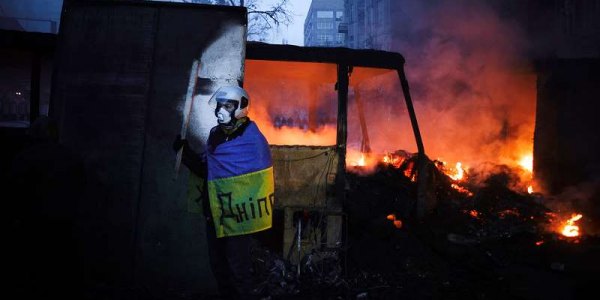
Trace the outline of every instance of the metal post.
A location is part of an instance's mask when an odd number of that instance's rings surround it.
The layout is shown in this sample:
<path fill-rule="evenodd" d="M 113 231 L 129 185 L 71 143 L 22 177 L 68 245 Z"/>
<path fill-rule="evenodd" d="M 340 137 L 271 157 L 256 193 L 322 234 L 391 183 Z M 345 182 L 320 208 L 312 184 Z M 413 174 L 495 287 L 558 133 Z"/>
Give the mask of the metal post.
<path fill-rule="evenodd" d="M 200 59 L 194 59 L 190 72 L 190 74 L 183 113 L 182 127 L 180 133 L 181 139 L 185 139 L 191 116 L 191 112 L 193 108 L 194 98 L 194 92 L 196 88 L 200 65 Z M 183 146 L 177 153 L 175 167 L 174 180 L 178 179 L 178 175 L 183 155 Z"/>
<path fill-rule="evenodd" d="M 427 161 L 428 159 L 425 152 L 419 128 L 411 97 L 408 83 L 403 65 L 397 70 L 401 83 L 402 89 L 413 130 L 418 149 L 417 172 L 417 200 L 415 209 L 417 218 L 421 218 L 425 215 L 428 205 L 433 203 L 435 200 L 429 190 L 429 175 L 427 167 Z"/>
<path fill-rule="evenodd" d="M 359 87 L 355 85 L 354 92 L 354 96 L 355 94 L 354 100 L 355 100 L 360 122 L 362 136 L 361 149 L 361 153 L 371 153 L 370 143 L 364 110 L 362 104 L 361 96 Z"/>
<path fill-rule="evenodd" d="M 401 82 L 402 89 L 410 119 L 418 149 L 419 157 L 425 156 L 425 152 L 417 120 L 412 101 L 409 88 L 408 81 L 407 81 L 403 66 L 397 69 L 398 74 Z"/>
<path fill-rule="evenodd" d="M 337 208 L 341 208 L 345 198 L 345 179 L 347 135 L 348 95 L 349 73 L 349 66 L 346 64 L 339 64 L 337 73 L 338 77 L 337 83 L 338 97 L 338 107 L 337 130 L 337 137 L 336 141 L 338 156 L 339 157 L 336 179 L 336 196 L 338 203 L 336 203 Z"/>

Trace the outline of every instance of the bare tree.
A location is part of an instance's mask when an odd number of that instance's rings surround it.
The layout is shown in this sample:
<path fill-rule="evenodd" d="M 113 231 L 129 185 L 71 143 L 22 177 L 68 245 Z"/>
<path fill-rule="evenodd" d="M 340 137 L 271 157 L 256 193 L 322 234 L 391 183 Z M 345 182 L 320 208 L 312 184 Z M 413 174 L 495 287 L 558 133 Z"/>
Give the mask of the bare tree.
<path fill-rule="evenodd" d="M 292 14 L 288 7 L 289 0 L 278 0 L 271 4 L 267 5 L 262 4 L 266 1 L 256 0 L 183 0 L 183 2 L 187 2 L 224 5 L 237 6 L 245 6 L 248 10 L 248 40 L 261 41 L 265 41 L 270 31 L 277 28 L 282 25 L 289 25 L 292 21 Z"/>

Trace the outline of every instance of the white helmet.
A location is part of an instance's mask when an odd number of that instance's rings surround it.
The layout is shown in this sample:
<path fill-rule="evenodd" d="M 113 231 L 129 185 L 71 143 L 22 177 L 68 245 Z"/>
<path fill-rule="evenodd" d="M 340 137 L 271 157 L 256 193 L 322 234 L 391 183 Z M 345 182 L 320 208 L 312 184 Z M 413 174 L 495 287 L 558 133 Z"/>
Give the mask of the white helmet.
<path fill-rule="evenodd" d="M 248 112 L 249 100 L 249 96 L 247 92 L 242 88 L 238 86 L 222 86 L 215 92 L 209 101 L 209 105 L 215 110 L 218 102 L 223 103 L 223 102 L 232 101 L 237 102 L 237 106 L 233 114 L 236 119 L 239 119 L 247 116 Z"/>

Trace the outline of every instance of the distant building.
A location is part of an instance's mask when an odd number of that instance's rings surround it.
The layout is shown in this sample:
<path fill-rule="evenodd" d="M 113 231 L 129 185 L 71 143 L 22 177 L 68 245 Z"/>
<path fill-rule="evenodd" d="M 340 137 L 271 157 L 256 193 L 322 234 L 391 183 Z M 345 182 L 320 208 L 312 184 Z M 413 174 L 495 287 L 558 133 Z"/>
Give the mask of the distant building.
<path fill-rule="evenodd" d="M 600 20 L 597 16 L 600 11 L 600 0 L 558 0 L 554 1 L 540 0 L 486 0 L 481 2 L 495 11 L 501 19 L 518 24 L 528 38 L 531 46 L 528 55 L 533 58 L 552 57 L 563 57 L 567 58 L 582 57 L 598 57 L 600 52 Z M 377 49 L 391 51 L 398 51 L 398 42 L 422 38 L 415 32 L 411 32 L 423 12 L 444 5 L 448 5 L 451 1 L 439 0 L 344 0 L 345 11 L 344 20 L 340 27 L 346 32 L 346 46 L 350 48 L 363 49 Z"/>
<path fill-rule="evenodd" d="M 344 0 L 313 0 L 309 9 L 304 25 L 304 46 L 311 46 L 340 47 L 346 45 L 345 40 L 345 33 L 340 31 L 340 24 L 343 24 L 344 14 Z"/>
<path fill-rule="evenodd" d="M 63 0 L 2 0 L 0 3 L 0 29 L 21 31 L 51 33 L 54 34 L 58 33 L 59 23 Z"/>
<path fill-rule="evenodd" d="M 391 21 L 392 12 L 399 6 L 398 1 L 386 0 L 344 0 L 345 6 L 345 23 L 343 27 L 347 27 L 346 47 L 360 49 L 368 49 L 391 50 L 392 46 L 392 32 L 391 28 L 392 20 Z"/>

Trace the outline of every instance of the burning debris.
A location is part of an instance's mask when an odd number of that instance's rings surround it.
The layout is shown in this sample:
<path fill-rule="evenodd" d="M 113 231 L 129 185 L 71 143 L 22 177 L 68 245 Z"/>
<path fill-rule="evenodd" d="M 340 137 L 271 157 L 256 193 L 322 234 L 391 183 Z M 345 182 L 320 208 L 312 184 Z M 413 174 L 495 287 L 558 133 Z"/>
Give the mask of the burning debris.
<path fill-rule="evenodd" d="M 313 297 L 318 294 L 321 299 L 333 299 L 341 297 L 348 299 L 377 299 L 406 297 L 415 298 L 448 297 L 511 298 L 519 294 L 510 287 L 517 285 L 511 275 L 525 264 L 540 274 L 555 271 L 600 271 L 592 267 L 580 265 L 567 257 L 568 251 L 582 251 L 581 245 L 600 245 L 597 238 L 586 235 L 577 223 L 585 216 L 577 213 L 566 217 L 545 207 L 543 195 L 528 193 L 526 189 L 511 189 L 523 186 L 519 170 L 505 166 L 496 166 L 493 172 L 482 172 L 475 168 L 468 168 L 460 163 L 450 164 L 439 161 L 430 162 L 438 205 L 422 221 L 413 218 L 416 195 L 416 155 L 403 151 L 383 154 L 371 173 L 362 172 L 366 165 L 348 165 L 347 199 L 344 205 L 348 224 L 347 247 L 339 252 L 315 250 L 301 258 L 299 274 L 298 267 L 265 250 L 258 256 L 257 262 L 263 290 L 280 297 Z M 364 155 L 365 160 L 375 160 L 375 154 Z"/>
<path fill-rule="evenodd" d="M 452 265 L 452 271 L 460 274 L 448 274 L 444 273 L 445 264 L 425 267 L 432 274 L 444 274 L 447 278 L 428 278 L 422 274 L 423 270 L 413 273 L 402 266 L 403 260 L 416 259 L 402 251 L 365 254 L 361 251 L 350 258 L 358 266 L 355 271 L 360 273 L 360 266 L 377 266 L 372 257 L 382 256 L 379 266 L 375 271 L 383 277 L 391 276 L 401 268 L 404 272 L 402 280 L 412 276 L 430 284 L 429 280 L 435 281 L 437 285 L 467 293 L 464 281 L 474 283 L 485 278 L 478 278 L 486 268 L 491 268 L 487 277 L 501 269 L 510 269 L 522 263 L 539 266 L 541 270 L 556 269 L 555 255 L 547 255 L 552 249 L 580 245 L 585 240 L 585 245 L 598 245 L 598 239 L 592 236 L 586 236 L 577 222 L 585 217 L 578 213 L 566 216 L 552 211 L 544 205 L 545 198 L 540 194 L 530 192 L 529 188 L 522 188 L 531 184 L 531 158 L 523 159 L 523 167 L 494 166 L 484 168 L 485 172 L 476 168 L 468 168 L 459 163 L 451 165 L 438 160 L 431 162 L 437 200 L 435 209 L 422 221 L 410 218 L 416 189 L 414 181 L 416 155 L 411 155 L 403 151 L 398 151 L 393 155 L 385 154 L 372 174 L 363 174 L 358 166 L 351 167 L 350 183 L 347 204 L 350 226 L 350 243 L 359 248 L 361 243 L 376 244 L 375 240 L 383 241 L 391 249 L 397 249 L 398 245 L 410 248 L 415 247 L 407 239 L 430 249 L 438 259 L 453 261 L 458 259 L 466 265 Z M 506 281 L 497 283 L 483 282 L 487 287 L 487 297 L 492 297 L 491 291 L 510 297 Z M 388 222 L 377 222 L 377 220 L 395 220 L 397 216 L 403 216 L 403 230 L 394 230 Z M 399 278 L 388 282 L 388 288 L 397 291 L 403 285 Z M 528 176 L 523 176 L 523 169 L 530 171 Z M 472 273 L 472 268 L 477 269 L 479 273 Z M 403 259 L 396 257 L 406 255 Z"/>

